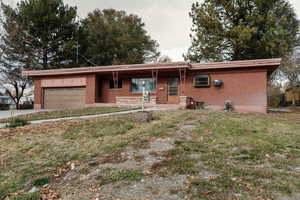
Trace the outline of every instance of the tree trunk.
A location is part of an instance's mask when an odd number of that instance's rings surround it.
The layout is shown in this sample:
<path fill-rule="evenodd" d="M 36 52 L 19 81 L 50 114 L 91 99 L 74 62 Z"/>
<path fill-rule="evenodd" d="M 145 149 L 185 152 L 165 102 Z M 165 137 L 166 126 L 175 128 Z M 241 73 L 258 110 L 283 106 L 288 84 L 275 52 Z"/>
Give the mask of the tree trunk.
<path fill-rule="evenodd" d="M 20 108 L 19 100 L 17 100 L 16 103 L 16 109 L 19 110 Z"/>
<path fill-rule="evenodd" d="M 295 106 L 296 106 L 296 102 L 295 95 L 293 92 L 292 97 L 292 105 Z"/>

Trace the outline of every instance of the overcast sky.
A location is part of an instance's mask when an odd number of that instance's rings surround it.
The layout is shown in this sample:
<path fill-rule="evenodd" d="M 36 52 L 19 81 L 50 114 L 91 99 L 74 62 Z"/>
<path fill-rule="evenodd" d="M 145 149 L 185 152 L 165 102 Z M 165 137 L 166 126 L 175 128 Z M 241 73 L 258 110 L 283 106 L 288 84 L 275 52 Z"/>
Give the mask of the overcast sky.
<path fill-rule="evenodd" d="M 130 13 L 136 14 L 140 16 L 146 24 L 146 28 L 152 38 L 158 41 L 162 55 L 168 55 L 174 61 L 182 61 L 183 59 L 182 54 L 186 52 L 191 43 L 189 37 L 191 25 L 192 25 L 191 20 L 188 15 L 192 4 L 195 0 L 64 0 L 64 2 L 70 5 L 77 6 L 80 17 L 85 17 L 87 13 L 97 8 L 101 9 L 108 8 L 122 9 Z M 299 18 L 300 16 L 300 0 L 290 0 Z M 4 2 L 8 2 L 14 5 L 18 0 L 4 0 Z"/>

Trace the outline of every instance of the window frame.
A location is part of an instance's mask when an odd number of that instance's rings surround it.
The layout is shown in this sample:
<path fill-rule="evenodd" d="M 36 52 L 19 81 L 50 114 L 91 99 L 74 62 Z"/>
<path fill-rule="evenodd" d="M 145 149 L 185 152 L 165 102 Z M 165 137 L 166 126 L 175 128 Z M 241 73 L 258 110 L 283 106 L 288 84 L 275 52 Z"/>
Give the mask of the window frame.
<path fill-rule="evenodd" d="M 210 87 L 211 85 L 211 79 L 209 74 L 195 74 L 193 77 L 193 87 L 197 87 L 195 88 L 202 87 Z M 207 84 L 206 85 L 202 84 L 200 85 L 196 85 L 196 79 L 198 75 L 198 77 L 201 76 L 206 76 L 207 78 Z"/>
<path fill-rule="evenodd" d="M 154 83 L 153 87 L 153 91 L 148 91 L 151 93 L 155 93 L 157 89 L 156 82 L 155 78 L 143 77 L 145 78 L 132 78 L 130 79 L 131 93 L 134 94 L 141 94 L 142 92 L 143 91 L 134 92 L 133 89 L 133 80 L 136 79 L 152 79 L 153 81 L 153 85 Z"/>

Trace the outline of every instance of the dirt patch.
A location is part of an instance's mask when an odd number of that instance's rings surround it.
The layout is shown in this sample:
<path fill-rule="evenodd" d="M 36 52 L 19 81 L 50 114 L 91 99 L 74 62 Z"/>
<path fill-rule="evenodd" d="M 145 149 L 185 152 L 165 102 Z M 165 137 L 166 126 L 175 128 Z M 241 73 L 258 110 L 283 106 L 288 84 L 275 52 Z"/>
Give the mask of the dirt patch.
<path fill-rule="evenodd" d="M 116 199 L 126 199 L 130 200 L 139 199 L 145 199 L 149 200 L 153 199 L 175 199 L 184 199 L 184 187 L 186 187 L 187 179 L 186 175 L 177 175 L 170 177 L 162 177 L 157 173 L 155 171 L 155 166 L 159 168 L 172 157 L 169 151 L 175 149 L 174 141 L 180 138 L 190 138 L 189 134 L 197 127 L 197 121 L 190 121 L 182 126 L 173 133 L 172 137 L 168 137 L 160 138 L 150 142 L 146 148 L 139 148 L 129 147 L 121 151 L 106 155 L 91 164 L 88 164 L 81 166 L 77 169 L 69 172 L 64 178 L 61 183 L 57 185 L 61 193 L 63 199 L 87 199 L 89 198 L 96 199 L 96 198 L 109 200 Z M 124 180 L 102 185 L 100 184 L 106 170 L 116 170 L 120 171 L 125 170 L 138 170 L 142 172 L 144 177 L 141 181 L 132 181 Z M 88 166 L 93 167 L 90 171 L 90 173 L 79 173 Z"/>
<path fill-rule="evenodd" d="M 166 152 L 169 150 L 174 148 L 173 141 L 175 140 L 168 138 L 158 139 L 150 143 L 149 148 L 147 149 L 142 149 L 128 148 L 122 152 L 120 151 L 110 154 L 105 155 L 98 161 L 79 166 L 75 170 L 69 171 L 59 184 L 57 184 L 57 187 L 61 193 L 63 199 L 73 199 L 90 198 L 94 195 L 97 195 L 92 188 L 97 188 L 101 178 L 106 169 L 125 170 L 140 170 L 146 177 L 146 178 L 138 182 L 134 182 L 122 181 L 101 186 L 100 194 L 106 196 L 105 199 L 122 197 L 122 199 L 142 199 L 167 199 L 168 193 L 165 192 L 171 190 L 176 190 L 178 186 L 182 186 L 186 178 L 181 176 L 180 176 L 178 181 L 176 177 L 163 179 L 161 178 L 147 177 L 150 173 L 150 169 L 153 164 L 161 162 L 165 159 L 165 154 L 160 152 Z M 154 197 L 152 192 L 156 192 L 159 191 L 154 198 L 146 198 L 144 193 L 148 194 L 149 197 Z M 154 188 L 162 187 L 159 185 L 164 183 L 168 184 L 159 190 Z M 93 166 L 88 174 L 85 168 Z M 170 199 L 181 199 L 178 197 Z"/>
<path fill-rule="evenodd" d="M 278 195 L 277 199 L 280 200 L 299 200 L 300 198 L 300 193 L 296 193 L 289 196 L 290 195 Z"/>
<path fill-rule="evenodd" d="M 181 176 L 167 177 L 168 178 L 158 177 L 152 177 L 141 180 L 140 182 L 127 185 L 124 185 L 124 183 L 112 184 L 106 185 L 102 188 L 101 192 L 107 200 L 119 199 L 126 200 L 133 200 L 137 199 L 142 200 L 140 199 L 155 200 L 159 199 L 162 200 L 168 200 L 170 199 L 175 200 L 179 200 L 184 199 L 184 188 L 186 184 L 187 180 L 186 176 L 182 175 Z"/>

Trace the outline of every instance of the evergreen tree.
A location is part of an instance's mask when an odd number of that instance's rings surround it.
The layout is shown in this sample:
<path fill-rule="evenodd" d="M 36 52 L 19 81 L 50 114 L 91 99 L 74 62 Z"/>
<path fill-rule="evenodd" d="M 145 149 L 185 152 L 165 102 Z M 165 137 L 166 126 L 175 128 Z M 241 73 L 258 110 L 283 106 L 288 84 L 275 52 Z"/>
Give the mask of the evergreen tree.
<path fill-rule="evenodd" d="M 159 55 L 157 50 L 158 46 L 157 42 L 150 37 L 145 29 L 144 30 L 145 25 L 139 17 L 135 15 L 128 15 L 123 11 L 119 11 L 112 9 L 98 10 L 98 9 L 88 14 L 87 18 L 82 21 L 82 27 L 80 41 L 80 52 L 82 56 L 81 62 L 85 65 L 91 65 L 92 62 L 96 65 L 128 64 L 142 63 L 154 61 Z M 87 57 L 89 60 L 87 63 Z"/>
<path fill-rule="evenodd" d="M 295 12 L 287 0 L 204 0 L 204 3 L 193 3 L 190 15 L 193 21 L 192 34 L 191 33 L 192 44 L 187 53 L 184 57 L 187 61 L 198 62 L 210 60 L 214 61 L 231 60 L 256 59 L 282 57 L 293 50 L 292 49 L 299 44 L 299 39 L 297 35 L 299 28 L 299 22 L 296 18 Z"/>
<path fill-rule="evenodd" d="M 35 59 L 38 60 L 38 64 L 35 68 L 45 69 L 60 68 L 68 66 L 73 66 L 74 62 L 76 59 L 76 36 L 77 28 L 76 19 L 77 11 L 76 7 L 70 7 L 64 4 L 62 0 L 22 0 L 17 6 L 16 10 L 19 24 L 25 27 L 25 31 L 32 39 L 30 46 L 31 51 L 34 52 Z"/>

